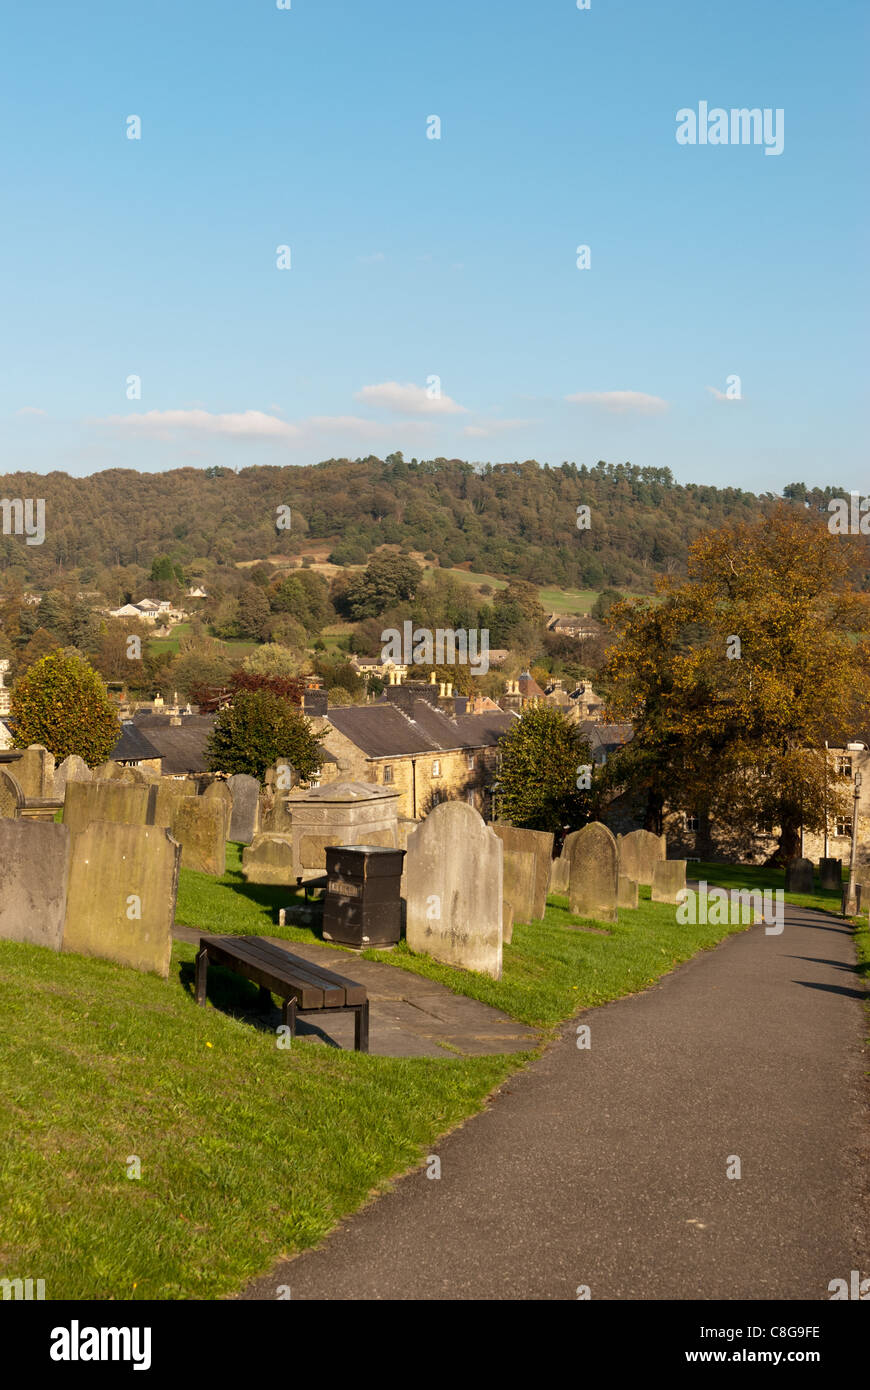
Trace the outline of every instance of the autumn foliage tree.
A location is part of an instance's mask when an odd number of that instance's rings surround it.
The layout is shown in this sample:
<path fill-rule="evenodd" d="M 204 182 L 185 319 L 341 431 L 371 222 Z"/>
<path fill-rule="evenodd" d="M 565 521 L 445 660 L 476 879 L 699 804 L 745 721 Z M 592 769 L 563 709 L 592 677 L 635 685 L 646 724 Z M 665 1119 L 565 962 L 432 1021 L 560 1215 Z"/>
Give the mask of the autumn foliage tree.
<path fill-rule="evenodd" d="M 618 633 L 606 666 L 611 712 L 632 721 L 634 741 L 608 766 L 608 777 L 646 791 L 648 828 L 660 829 L 664 803 L 699 811 L 703 818 L 747 842 L 761 830 L 778 829 L 777 863 L 798 855 L 801 828 L 817 832 L 839 809 L 844 793 L 829 781 L 825 742 L 851 737 L 867 715 L 870 612 L 867 595 L 855 591 L 853 579 L 867 563 L 861 538 L 832 536 L 821 519 L 783 503 L 762 520 L 721 528 L 697 540 L 690 549 L 687 582 L 661 581 L 661 603 L 627 602 L 613 608 L 609 620 Z"/>
<path fill-rule="evenodd" d="M 97 766 L 107 760 L 120 735 L 120 722 L 116 711 L 99 676 L 79 654 L 56 650 L 30 667 L 17 683 L 12 694 L 12 716 L 17 744 L 22 747 L 35 743 L 42 744 L 60 761 L 73 754 L 81 756 L 90 767 Z"/>

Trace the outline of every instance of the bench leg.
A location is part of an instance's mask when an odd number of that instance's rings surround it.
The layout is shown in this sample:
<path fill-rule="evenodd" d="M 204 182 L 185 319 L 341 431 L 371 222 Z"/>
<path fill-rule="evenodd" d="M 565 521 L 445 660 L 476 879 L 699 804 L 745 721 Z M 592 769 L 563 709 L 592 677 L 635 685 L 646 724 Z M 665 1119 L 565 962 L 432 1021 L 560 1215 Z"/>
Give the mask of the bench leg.
<path fill-rule="evenodd" d="M 260 1006 L 262 1010 L 267 1012 L 271 1011 L 272 1005 L 272 993 L 264 986 L 260 986 L 258 1000 Z"/>
<path fill-rule="evenodd" d="M 195 1002 L 199 1005 L 205 1005 L 206 1001 L 207 976 L 208 968 L 208 956 L 206 947 L 202 947 L 197 954 L 196 959 L 195 992 Z"/>
<path fill-rule="evenodd" d="M 369 1002 L 367 999 L 365 1003 L 355 1008 L 355 1050 L 365 1053 L 369 1052 Z"/>
<path fill-rule="evenodd" d="M 295 995 L 283 1001 L 282 1011 L 283 1015 L 283 1024 L 289 1028 L 289 1035 L 292 1040 L 296 1035 L 296 1019 L 297 1001 Z"/>

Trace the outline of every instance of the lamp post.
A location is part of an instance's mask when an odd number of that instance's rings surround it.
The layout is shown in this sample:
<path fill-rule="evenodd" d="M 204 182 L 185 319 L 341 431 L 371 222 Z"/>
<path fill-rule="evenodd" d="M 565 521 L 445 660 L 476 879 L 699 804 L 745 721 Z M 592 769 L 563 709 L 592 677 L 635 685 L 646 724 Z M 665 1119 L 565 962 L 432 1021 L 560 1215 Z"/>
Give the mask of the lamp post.
<path fill-rule="evenodd" d="M 862 778 L 860 771 L 856 771 L 854 781 L 854 793 L 852 823 L 851 852 L 848 886 L 844 894 L 842 910 L 842 916 L 854 916 L 858 911 L 855 880 L 859 797 Z"/>

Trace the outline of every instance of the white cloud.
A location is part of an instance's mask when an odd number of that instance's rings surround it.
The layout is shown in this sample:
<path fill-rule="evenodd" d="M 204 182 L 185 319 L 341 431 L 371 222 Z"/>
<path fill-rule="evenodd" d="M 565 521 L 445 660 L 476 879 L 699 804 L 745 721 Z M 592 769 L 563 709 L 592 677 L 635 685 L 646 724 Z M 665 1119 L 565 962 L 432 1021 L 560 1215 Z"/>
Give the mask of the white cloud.
<path fill-rule="evenodd" d="M 378 251 L 370 254 L 358 256 L 357 261 L 362 264 L 374 264 L 383 262 L 387 259 L 383 252 Z"/>
<path fill-rule="evenodd" d="M 566 396 L 565 400 L 572 403 L 593 405 L 614 413 L 660 414 L 668 409 L 668 402 L 659 397 L 639 392 L 627 390 L 579 393 Z"/>
<path fill-rule="evenodd" d="M 739 396 L 729 395 L 720 391 L 716 388 L 708 385 L 706 388 L 713 396 L 717 401 L 730 402 L 739 402 L 742 398 Z"/>
<path fill-rule="evenodd" d="M 202 434 L 247 438 L 294 439 L 299 436 L 299 427 L 261 412 L 251 410 L 233 413 L 213 414 L 203 409 L 177 409 L 164 411 L 154 410 L 143 413 L 108 417 L 99 421 L 136 434 L 166 438 L 174 431 L 181 430 Z"/>
<path fill-rule="evenodd" d="M 16 414 L 20 416 L 38 416 L 43 417 L 47 415 L 46 411 L 40 408 L 27 406 L 19 409 Z"/>
<path fill-rule="evenodd" d="M 364 387 L 355 394 L 355 399 L 365 403 L 383 407 L 399 414 L 408 415 L 430 415 L 468 413 L 466 409 L 446 395 L 430 396 L 426 388 L 412 383 L 385 382 Z"/>
<path fill-rule="evenodd" d="M 331 433 L 347 434 L 363 440 L 392 440 L 395 434 L 395 425 L 350 415 L 336 416 L 312 416 L 297 422 L 288 422 L 263 412 L 251 410 L 233 413 L 211 413 L 202 409 L 175 409 L 101 418 L 95 422 L 146 438 L 170 439 L 179 432 L 199 436 L 221 437 L 240 440 L 261 440 L 298 445 L 310 438 Z M 417 434 L 425 427 L 420 421 L 401 425 L 404 435 Z"/>

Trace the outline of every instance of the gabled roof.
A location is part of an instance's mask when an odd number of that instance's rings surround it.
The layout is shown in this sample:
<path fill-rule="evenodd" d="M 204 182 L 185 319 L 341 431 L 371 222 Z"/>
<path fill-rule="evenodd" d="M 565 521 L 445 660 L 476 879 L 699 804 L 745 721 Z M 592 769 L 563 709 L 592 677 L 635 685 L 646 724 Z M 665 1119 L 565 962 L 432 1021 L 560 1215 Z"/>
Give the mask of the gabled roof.
<path fill-rule="evenodd" d="M 495 745 L 499 739 L 515 722 L 515 716 L 496 710 L 477 715 L 449 716 L 423 699 L 414 702 L 410 716 L 388 701 L 367 706 L 348 706 L 331 709 L 328 714 L 329 722 L 368 756 L 375 758 L 465 750 Z"/>
<path fill-rule="evenodd" d="M 166 715 L 144 715 L 135 720 L 137 727 L 146 731 L 148 741 L 158 750 L 156 755 L 162 758 L 162 770 L 165 775 L 177 775 L 207 771 L 205 756 L 206 741 L 214 726 L 214 715 L 200 715 L 182 716 L 181 725 L 171 725 Z"/>
<path fill-rule="evenodd" d="M 161 757 L 160 752 L 139 728 L 133 722 L 123 722 L 121 735 L 110 755 L 111 760 L 118 762 L 153 760 Z"/>

